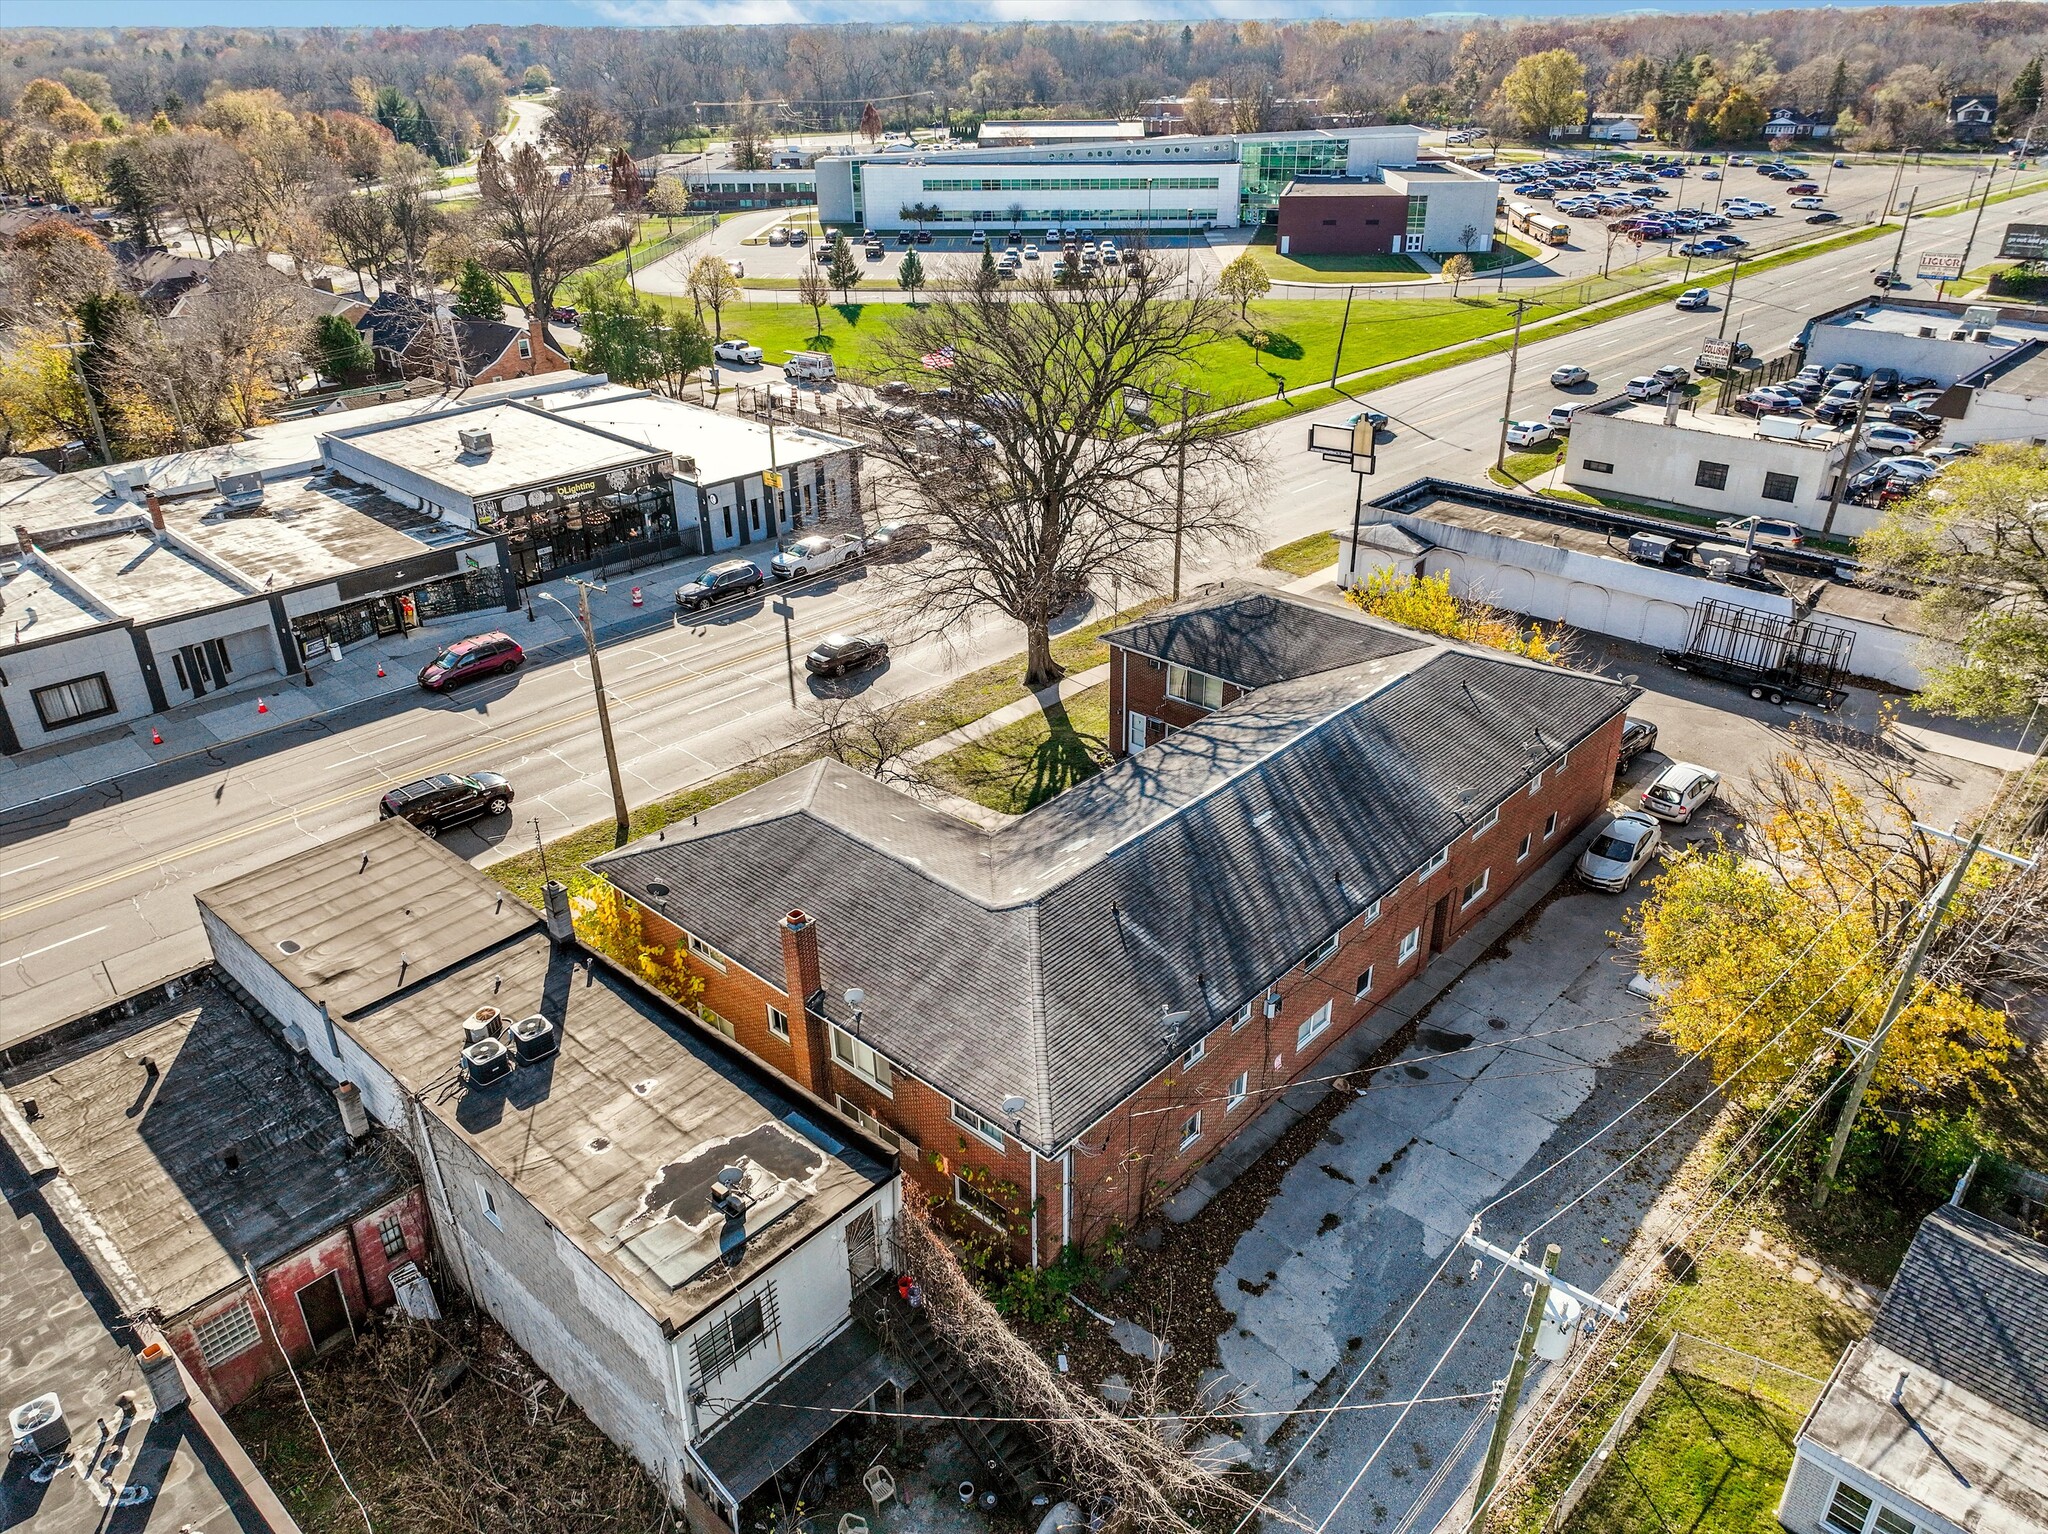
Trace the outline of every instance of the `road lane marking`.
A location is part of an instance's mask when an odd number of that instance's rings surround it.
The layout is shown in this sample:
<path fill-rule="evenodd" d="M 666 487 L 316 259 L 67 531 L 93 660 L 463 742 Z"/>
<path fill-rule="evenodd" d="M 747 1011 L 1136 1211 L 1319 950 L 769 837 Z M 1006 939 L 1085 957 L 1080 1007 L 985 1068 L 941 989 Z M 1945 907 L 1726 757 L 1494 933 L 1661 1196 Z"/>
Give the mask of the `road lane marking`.
<path fill-rule="evenodd" d="M 389 750 L 427 738 L 423 733 L 396 741 L 382 743 L 377 746 L 331 763 L 324 769 L 329 771 L 348 766 L 377 755 L 384 751 Z"/>
<path fill-rule="evenodd" d="M 43 947 L 0 962 L 0 968 L 19 963 L 92 936 L 107 930 L 106 924 L 84 932 L 78 933 Z"/>
<path fill-rule="evenodd" d="M 5 871 L 0 871 L 0 879 L 11 877 L 57 861 L 60 855 L 53 855 L 46 858 Z"/>

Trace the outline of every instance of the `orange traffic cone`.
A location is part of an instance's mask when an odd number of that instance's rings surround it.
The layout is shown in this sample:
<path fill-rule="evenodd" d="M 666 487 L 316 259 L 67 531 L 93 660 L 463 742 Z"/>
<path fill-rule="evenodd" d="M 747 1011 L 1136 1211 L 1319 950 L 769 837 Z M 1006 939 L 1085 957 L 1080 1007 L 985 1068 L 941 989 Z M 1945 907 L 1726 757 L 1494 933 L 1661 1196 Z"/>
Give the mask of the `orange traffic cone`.
<path fill-rule="evenodd" d="M 268 707 L 266 702 L 259 698 L 256 712 L 260 715 L 269 713 Z"/>
<path fill-rule="evenodd" d="M 377 668 L 376 673 L 377 677 L 382 678 L 386 676 L 385 668 L 380 663 Z"/>
<path fill-rule="evenodd" d="M 158 730 L 153 727 L 152 732 L 151 745 L 159 745 L 163 744 L 163 740 Z"/>
<path fill-rule="evenodd" d="M 641 588 L 634 586 L 631 590 L 631 605 L 636 608 L 643 606 L 644 601 Z"/>

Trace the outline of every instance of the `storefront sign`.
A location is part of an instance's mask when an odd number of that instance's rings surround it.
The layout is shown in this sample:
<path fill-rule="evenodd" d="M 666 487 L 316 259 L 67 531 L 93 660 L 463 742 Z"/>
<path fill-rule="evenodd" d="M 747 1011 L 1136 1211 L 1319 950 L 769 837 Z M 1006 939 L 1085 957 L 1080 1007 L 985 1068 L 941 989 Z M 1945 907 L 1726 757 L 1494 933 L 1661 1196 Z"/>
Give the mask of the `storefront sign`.
<path fill-rule="evenodd" d="M 1962 275 L 1964 255 L 1960 252 L 1950 253 L 1931 252 L 1921 254 L 1918 260 L 1917 274 L 1921 279 L 1954 280 Z"/>

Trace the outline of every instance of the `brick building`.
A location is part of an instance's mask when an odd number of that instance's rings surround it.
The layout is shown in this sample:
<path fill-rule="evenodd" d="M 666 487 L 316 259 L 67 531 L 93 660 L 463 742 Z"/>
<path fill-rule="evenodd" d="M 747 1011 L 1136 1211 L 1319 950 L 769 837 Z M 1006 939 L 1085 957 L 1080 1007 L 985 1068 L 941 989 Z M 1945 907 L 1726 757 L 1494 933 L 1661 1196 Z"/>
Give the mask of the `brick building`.
<path fill-rule="evenodd" d="M 63 1179 L 63 1195 L 53 1199 L 78 1243 L 134 1315 L 154 1320 L 216 1407 L 231 1408 L 282 1367 L 348 1341 L 372 1312 L 395 1303 L 394 1273 L 428 1254 L 421 1190 L 403 1157 L 382 1152 L 369 1132 L 351 1136 L 327 1086 L 223 989 L 204 984 L 156 1014 L 100 1027 L 25 1063 L 5 1078 L 13 1119 L 28 1151 Z"/>
<path fill-rule="evenodd" d="M 677 943 L 705 985 L 699 1016 L 902 1150 L 905 1169 L 957 1219 L 1034 1260 L 1136 1223 L 1341 1038 L 1374 1022 L 1384 1001 L 1608 801 L 1629 686 L 1397 630 L 1331 607 L 1240 589 L 1110 635 L 1119 762 L 997 831 L 966 823 L 829 760 L 796 771 L 592 864 L 645 911 L 649 935 Z M 1134 754 L 1127 721 L 1158 720 Z"/>
<path fill-rule="evenodd" d="M 1409 198 L 1382 182 L 1334 181 L 1297 181 L 1289 186 L 1279 200 L 1277 222 L 1278 249 L 1288 255 L 1345 255 L 1398 253 L 1404 248 Z"/>

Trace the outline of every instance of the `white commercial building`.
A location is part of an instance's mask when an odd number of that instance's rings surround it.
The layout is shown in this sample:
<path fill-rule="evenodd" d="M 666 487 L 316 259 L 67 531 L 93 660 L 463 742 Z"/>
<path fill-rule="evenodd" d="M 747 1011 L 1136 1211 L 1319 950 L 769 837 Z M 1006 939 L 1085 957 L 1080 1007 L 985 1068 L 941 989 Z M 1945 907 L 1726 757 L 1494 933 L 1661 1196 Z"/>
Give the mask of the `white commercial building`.
<path fill-rule="evenodd" d="M 1872 509 L 1842 501 L 1829 521 L 1832 482 L 1851 450 L 1849 433 L 1815 422 L 1782 417 L 1761 418 L 1678 409 L 1665 404 L 1614 397 L 1578 411 L 1573 420 L 1563 476 L 1566 482 L 1597 496 L 1644 502 L 1734 518 L 1762 516 L 1792 520 L 1809 529 L 1850 537 L 1868 529 L 1877 515 Z"/>
<path fill-rule="evenodd" d="M 1406 125 L 1215 136 L 1173 136 L 933 153 L 892 151 L 824 156 L 815 164 L 819 213 L 824 222 L 890 230 L 929 224 L 939 229 L 1088 226 L 1109 229 L 1197 229 L 1267 223 L 1284 188 L 1303 176 L 1377 178 L 1389 170 L 1421 166 L 1421 130 Z"/>
<path fill-rule="evenodd" d="M 2024 306 L 1873 298 L 1820 315 L 1810 322 L 1806 334 L 1806 361 L 1827 367 L 1850 362 L 1868 371 L 1889 366 L 1907 378 L 1926 378 L 1943 388 L 1972 379 L 1988 369 L 2048 344 L 2048 312 Z"/>

